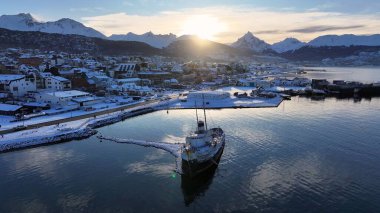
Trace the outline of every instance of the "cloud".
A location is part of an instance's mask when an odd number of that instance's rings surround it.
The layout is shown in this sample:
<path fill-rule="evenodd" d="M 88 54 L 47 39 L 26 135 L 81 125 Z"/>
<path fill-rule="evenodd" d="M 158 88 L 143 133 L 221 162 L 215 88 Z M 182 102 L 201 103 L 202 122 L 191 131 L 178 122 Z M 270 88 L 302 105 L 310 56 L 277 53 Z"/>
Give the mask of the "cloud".
<path fill-rule="evenodd" d="M 284 33 L 282 31 L 278 30 L 265 30 L 261 31 L 257 31 L 253 33 L 255 34 L 275 34 Z"/>
<path fill-rule="evenodd" d="M 91 7 L 93 8 L 88 7 L 84 7 L 82 8 L 70 8 L 69 11 L 72 12 L 97 12 L 105 11 L 106 9 L 102 7 Z"/>
<path fill-rule="evenodd" d="M 330 26 L 327 25 L 323 26 L 314 26 L 303 28 L 293 29 L 286 32 L 306 33 L 324 32 L 329 31 L 339 30 L 354 29 L 367 27 L 364 25 L 360 25 L 342 26 Z"/>
<path fill-rule="evenodd" d="M 336 12 L 313 11 L 271 10 L 267 8 L 231 7 L 216 6 L 216 7 L 191 8 L 183 9 L 171 10 L 149 15 L 141 15 L 122 13 L 117 13 L 99 16 L 87 17 L 82 18 L 84 24 L 100 31 L 107 35 L 116 34 L 124 34 L 130 32 L 141 34 L 150 31 L 162 34 L 173 33 L 179 35 L 183 30 L 183 26 L 190 17 L 200 16 L 215 17 L 220 25 L 225 26 L 214 37 L 215 41 L 227 43 L 234 41 L 248 31 L 256 32 L 264 40 L 270 43 L 277 42 L 287 37 L 295 37 L 303 41 L 308 41 L 327 32 L 330 34 L 374 34 L 379 33 L 380 25 L 380 14 L 376 13 L 358 14 L 348 14 Z M 350 23 L 349 27 L 346 23 Z"/>

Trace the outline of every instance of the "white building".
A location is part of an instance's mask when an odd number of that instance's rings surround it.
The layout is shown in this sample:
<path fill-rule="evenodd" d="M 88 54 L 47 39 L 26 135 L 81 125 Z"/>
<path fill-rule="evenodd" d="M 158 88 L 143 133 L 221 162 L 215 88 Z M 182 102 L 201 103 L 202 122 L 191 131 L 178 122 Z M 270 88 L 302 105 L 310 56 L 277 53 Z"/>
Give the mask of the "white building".
<path fill-rule="evenodd" d="M 71 81 L 65 78 L 59 76 L 55 76 L 50 74 L 44 77 L 45 87 L 46 89 L 50 89 L 58 91 L 64 90 L 68 90 L 71 89 Z"/>
<path fill-rule="evenodd" d="M 36 77 L 33 75 L 26 76 L 24 75 L 0 75 L 0 92 L 10 93 L 15 97 L 19 97 L 23 96 L 28 92 L 32 91 L 36 91 Z"/>
<path fill-rule="evenodd" d="M 69 105 L 69 103 L 75 99 L 79 100 L 80 98 L 84 99 L 85 98 L 92 97 L 90 93 L 80 91 L 76 90 L 71 90 L 67 91 L 47 92 L 42 92 L 35 95 L 36 102 L 40 102 L 47 103 L 53 106 L 64 106 Z"/>
<path fill-rule="evenodd" d="M 222 100 L 230 97 L 230 95 L 228 92 L 216 91 L 199 91 L 195 92 L 191 92 L 189 93 L 187 98 L 190 99 L 195 99 L 204 100 L 202 99 L 209 100 Z"/>

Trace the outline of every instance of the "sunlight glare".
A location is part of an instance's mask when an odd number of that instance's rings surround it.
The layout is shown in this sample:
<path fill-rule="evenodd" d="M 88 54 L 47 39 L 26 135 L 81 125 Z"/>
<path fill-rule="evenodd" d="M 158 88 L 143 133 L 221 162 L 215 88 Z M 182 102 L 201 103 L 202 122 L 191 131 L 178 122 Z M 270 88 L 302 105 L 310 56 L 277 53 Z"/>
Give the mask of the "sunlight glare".
<path fill-rule="evenodd" d="M 193 15 L 188 18 L 185 22 L 182 27 L 182 32 L 179 34 L 184 35 L 195 35 L 203 39 L 207 39 L 210 40 L 215 39 L 215 36 L 219 33 L 224 32 L 226 31 L 226 27 L 224 23 L 220 22 L 218 18 L 213 16 L 205 15 Z"/>

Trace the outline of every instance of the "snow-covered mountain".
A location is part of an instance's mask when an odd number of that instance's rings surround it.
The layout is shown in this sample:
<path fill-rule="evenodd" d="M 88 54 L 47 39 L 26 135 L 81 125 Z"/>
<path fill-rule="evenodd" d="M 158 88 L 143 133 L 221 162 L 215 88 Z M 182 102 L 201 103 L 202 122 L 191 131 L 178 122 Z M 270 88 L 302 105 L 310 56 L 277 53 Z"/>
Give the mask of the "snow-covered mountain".
<path fill-rule="evenodd" d="M 248 49 L 252 50 L 256 52 L 262 52 L 267 49 L 270 49 L 270 45 L 264 41 L 254 36 L 251 32 L 247 32 L 245 35 L 240 38 L 235 42 L 231 44 L 231 46 L 236 48 L 243 49 Z"/>
<path fill-rule="evenodd" d="M 31 14 L 27 13 L 21 13 L 17 15 L 4 15 L 0 16 L 0 28 L 3 28 L 11 30 L 26 31 L 37 31 L 49 33 L 69 34 L 84 35 L 82 36 L 92 37 L 107 38 L 103 34 L 89 27 L 84 26 L 82 23 L 67 18 L 61 19 L 57 21 L 51 22 L 41 22 L 36 20 Z"/>
<path fill-rule="evenodd" d="M 114 40 L 133 41 L 137 41 L 146 43 L 154 47 L 158 48 L 162 48 L 166 47 L 174 41 L 176 40 L 177 36 L 171 33 L 169 34 L 158 34 L 156 35 L 151 32 L 148 32 L 141 35 L 135 34 L 131 32 L 127 33 L 129 34 L 116 35 L 114 34 L 109 37 L 109 39 Z"/>
<path fill-rule="evenodd" d="M 291 50 L 295 50 L 300 48 L 308 44 L 304 43 L 306 42 L 302 42 L 295 38 L 286 38 L 286 39 L 280 42 L 275 43 L 271 45 L 271 48 L 278 53 L 281 53 L 286 52 Z"/>
<path fill-rule="evenodd" d="M 344 35 L 327 35 L 318 37 L 312 40 L 307 44 L 310 46 L 318 47 L 325 46 L 352 46 L 350 45 L 357 46 L 380 46 L 380 34 L 370 35 L 358 35 L 346 34 Z"/>

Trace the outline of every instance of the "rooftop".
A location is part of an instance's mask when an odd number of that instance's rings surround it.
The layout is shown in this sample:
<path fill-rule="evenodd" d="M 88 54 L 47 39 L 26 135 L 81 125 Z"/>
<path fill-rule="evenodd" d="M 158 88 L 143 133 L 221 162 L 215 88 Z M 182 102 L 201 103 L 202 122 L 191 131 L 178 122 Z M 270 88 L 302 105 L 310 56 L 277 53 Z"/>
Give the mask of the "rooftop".
<path fill-rule="evenodd" d="M 76 90 L 71 90 L 69 91 L 62 91 L 52 92 L 46 93 L 46 94 L 57 97 L 61 98 L 72 97 L 76 97 L 85 96 L 89 95 L 89 93 Z"/>
<path fill-rule="evenodd" d="M 0 111 L 15 111 L 21 108 L 22 108 L 22 106 L 16 105 L 4 104 L 0 103 Z"/>
<path fill-rule="evenodd" d="M 0 75 L 0 82 L 7 81 L 12 81 L 22 79 L 26 76 L 23 75 Z"/>

